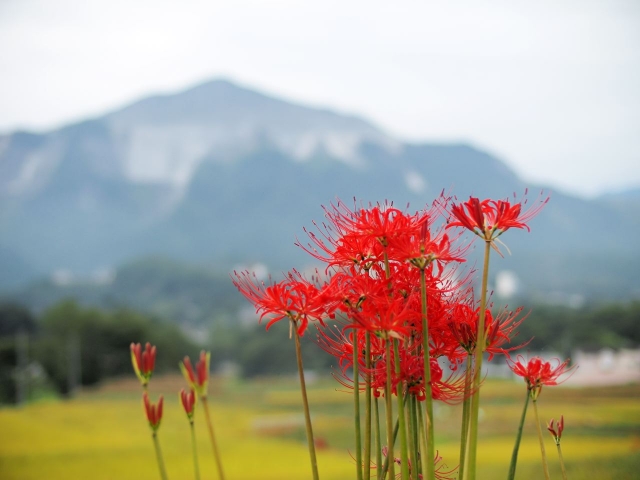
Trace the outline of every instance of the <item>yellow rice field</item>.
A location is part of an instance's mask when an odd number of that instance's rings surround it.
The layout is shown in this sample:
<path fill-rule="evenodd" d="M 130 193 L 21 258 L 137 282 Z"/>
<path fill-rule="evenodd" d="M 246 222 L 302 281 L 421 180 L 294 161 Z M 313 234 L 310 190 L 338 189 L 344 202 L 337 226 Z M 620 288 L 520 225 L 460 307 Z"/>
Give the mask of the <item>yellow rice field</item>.
<path fill-rule="evenodd" d="M 0 480 L 110 479 L 159 479 L 150 432 L 143 413 L 138 386 L 132 380 L 111 383 L 95 391 L 85 392 L 69 401 L 48 400 L 21 407 L 0 409 Z M 307 479 L 311 477 L 296 379 L 269 379 L 254 382 L 220 381 L 212 385 L 212 413 L 228 480 L 279 479 Z M 570 479 L 640 479 L 640 392 L 640 386 L 572 390 L 561 386 L 544 390 L 539 400 L 540 414 L 545 421 L 564 413 L 566 423 L 562 446 Z M 309 393 L 316 437 L 327 446 L 318 452 L 320 477 L 327 480 L 354 479 L 353 461 L 349 452 L 352 447 L 350 394 L 337 390 L 333 383 L 321 381 L 311 386 Z M 479 453 L 479 479 L 505 478 L 524 394 L 524 385 L 508 382 L 490 382 L 485 385 Z M 160 392 L 165 394 L 165 412 L 159 434 L 169 479 L 194 479 L 188 423 L 179 405 L 177 394 L 183 383 L 178 377 L 166 377 L 152 381 L 151 396 L 154 400 Z M 449 468 L 457 464 L 460 407 L 439 405 L 436 411 L 437 446 Z M 530 409 L 520 454 L 517 478 L 523 480 L 542 478 L 538 441 Z M 217 475 L 203 421 L 199 415 L 196 424 L 202 479 L 216 479 Z M 551 465 L 552 478 L 560 478 L 554 442 L 545 430 L 546 446 Z"/>

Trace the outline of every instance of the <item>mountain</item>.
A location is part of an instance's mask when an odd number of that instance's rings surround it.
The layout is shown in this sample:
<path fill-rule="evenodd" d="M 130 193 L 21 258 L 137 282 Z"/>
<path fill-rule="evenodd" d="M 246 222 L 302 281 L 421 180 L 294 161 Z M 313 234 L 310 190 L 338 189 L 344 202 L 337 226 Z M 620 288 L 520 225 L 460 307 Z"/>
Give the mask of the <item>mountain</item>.
<path fill-rule="evenodd" d="M 396 205 L 418 210 L 444 190 L 464 200 L 468 195 L 502 197 L 524 192 L 526 184 L 498 158 L 466 144 L 407 144 L 393 138 L 362 118 L 290 103 L 220 79 L 175 94 L 149 97 L 117 111 L 42 134 L 17 132 L 0 137 L 0 286 L 14 288 L 20 282 L 56 272 L 74 276 L 112 268 L 141 256 L 158 255 L 226 270 L 240 263 L 263 262 L 276 271 L 309 264 L 309 257 L 293 245 L 297 236 L 304 239 L 303 227 L 322 220 L 322 207 L 339 198 L 349 202 L 355 197 L 360 202 L 393 200 Z M 588 201 L 554 192 L 550 203 L 531 223 L 533 234 L 518 231 L 504 237 L 514 256 L 494 261 L 496 269 L 514 269 L 523 287 L 539 295 L 638 296 L 640 283 L 635 273 L 640 264 L 633 239 L 640 233 L 640 224 L 617 205 L 601 200 Z M 544 187 L 529 185 L 531 201 Z"/>

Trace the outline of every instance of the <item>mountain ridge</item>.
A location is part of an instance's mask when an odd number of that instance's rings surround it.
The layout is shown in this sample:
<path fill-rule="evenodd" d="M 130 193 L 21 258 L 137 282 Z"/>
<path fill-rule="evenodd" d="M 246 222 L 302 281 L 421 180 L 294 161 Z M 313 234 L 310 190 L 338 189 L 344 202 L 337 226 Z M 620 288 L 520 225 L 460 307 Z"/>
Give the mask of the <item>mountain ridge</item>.
<path fill-rule="evenodd" d="M 173 94 L 145 98 L 100 117 L 75 123 L 44 134 L 16 133 L 4 138 L 4 148 L 0 148 L 0 250 L 21 259 L 11 263 L 12 273 L 23 264 L 30 267 L 27 279 L 62 269 L 81 274 L 118 265 L 144 255 L 164 255 L 183 261 L 216 263 L 228 268 L 236 263 L 263 261 L 276 270 L 307 261 L 292 240 L 313 220 L 321 220 L 322 206 L 338 198 L 375 202 L 387 199 L 417 210 L 446 190 L 463 201 L 470 196 L 507 198 L 525 191 L 526 185 L 503 161 L 467 143 L 439 144 L 399 142 L 362 118 L 293 104 L 219 79 Z M 548 256 L 550 266 L 578 254 L 595 256 L 608 249 L 622 256 L 615 265 L 625 263 L 624 256 L 636 252 L 630 239 L 640 232 L 640 226 L 617 206 L 556 193 L 541 215 L 531 222 L 535 233 L 509 235 L 509 247 L 524 258 L 512 262 L 515 267 L 539 270 L 534 259 L 541 254 Z M 543 270 L 526 280 L 541 290 L 546 283 Z M 0 285 L 15 287 L 16 283 L 7 273 L 3 278 L 3 260 L 0 254 Z M 640 290 L 636 280 L 628 286 L 629 295 Z M 532 193 L 545 187 L 528 185 Z M 598 274 L 593 272 L 592 291 Z"/>

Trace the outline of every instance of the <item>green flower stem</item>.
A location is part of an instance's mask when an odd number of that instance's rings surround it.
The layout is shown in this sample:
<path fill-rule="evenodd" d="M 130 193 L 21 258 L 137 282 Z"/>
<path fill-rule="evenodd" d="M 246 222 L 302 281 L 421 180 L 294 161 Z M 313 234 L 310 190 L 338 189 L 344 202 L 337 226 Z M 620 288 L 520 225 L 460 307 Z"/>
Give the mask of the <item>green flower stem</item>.
<path fill-rule="evenodd" d="M 387 459 L 391 458 L 391 461 L 386 463 L 388 465 L 389 473 L 389 478 L 395 479 L 394 456 L 394 447 L 393 424 L 393 416 L 391 394 L 391 378 L 392 374 L 391 369 L 391 351 L 390 346 L 391 342 L 389 338 L 385 339 L 386 363 L 386 378 L 385 391 L 386 413 L 387 451 Z"/>
<path fill-rule="evenodd" d="M 211 418 L 208 407 L 207 396 L 202 396 L 201 398 L 208 428 L 209 435 L 212 446 L 213 453 L 216 461 L 218 473 L 220 480 L 224 480 L 225 478 L 223 470 L 221 458 L 215 436 L 212 423 Z"/>
<path fill-rule="evenodd" d="M 427 441 L 426 432 L 424 428 L 419 428 L 419 436 L 421 460 L 422 474 L 424 479 L 424 473 L 427 468 L 427 464 L 426 455 L 423 453 L 427 451 Z M 425 426 L 423 413 L 422 408 L 422 404 L 418 403 L 417 408 L 418 419 L 418 423 L 421 427 Z"/>
<path fill-rule="evenodd" d="M 389 469 L 389 465 L 395 464 L 395 462 L 390 462 L 390 457 L 391 456 L 387 455 L 384 461 L 383 465 L 382 470 L 379 476 L 380 480 L 385 480 L 385 477 Z M 399 426 L 399 422 L 397 418 L 393 430 L 392 439 L 392 443 L 395 443 L 398 434 Z M 393 476 L 389 478 L 394 478 Z"/>
<path fill-rule="evenodd" d="M 422 450 L 422 467 L 423 475 L 426 480 L 435 480 L 435 467 L 433 461 L 435 455 L 433 413 L 433 406 L 430 361 L 427 306 L 426 277 L 425 270 L 421 268 L 420 275 L 421 302 L 423 341 L 424 369 L 424 375 L 426 415 L 425 414 L 426 450 Z"/>
<path fill-rule="evenodd" d="M 382 453 L 382 444 L 380 426 L 379 405 L 379 401 L 378 397 L 375 397 L 373 407 L 374 405 L 374 434 L 375 438 L 376 458 L 376 468 L 381 469 L 383 464 Z"/>
<path fill-rule="evenodd" d="M 535 416 L 535 418 L 538 434 L 541 451 L 542 460 L 545 477 L 546 480 L 550 480 L 549 469 L 548 471 L 548 466 L 544 444 L 542 432 L 540 424 L 537 406 L 537 398 L 534 397 L 532 400 L 533 401 L 533 405 Z"/>
<path fill-rule="evenodd" d="M 167 480 L 167 475 L 162 454 L 157 436 L 157 432 L 153 431 L 152 435 L 155 451 L 157 461 L 160 473 L 161 480 Z"/>
<path fill-rule="evenodd" d="M 560 443 L 559 442 L 556 444 L 560 463 L 562 474 L 563 480 L 567 480 L 567 476 L 565 466 L 561 449 Z"/>
<path fill-rule="evenodd" d="M 397 386 L 397 395 L 398 413 L 401 455 L 401 466 L 402 480 L 409 480 L 409 463 L 407 439 L 407 432 L 404 402 L 404 387 L 403 382 L 399 382 Z M 395 367 L 396 375 L 400 375 L 401 371 L 398 341 L 398 339 L 394 339 L 392 340 L 394 351 Z"/>
<path fill-rule="evenodd" d="M 195 428 L 194 424 L 193 419 L 190 419 L 190 426 L 192 443 L 193 457 L 194 465 L 195 479 L 200 480 L 199 464 L 198 459 L 197 450 L 197 446 L 195 432 Z"/>
<path fill-rule="evenodd" d="M 354 414 L 355 444 L 356 466 L 356 480 L 362 480 L 363 477 L 362 472 L 363 467 L 362 458 L 361 431 L 360 411 L 359 380 L 359 348 L 357 335 L 354 330 L 353 337 L 353 372 L 354 394 Z"/>
<path fill-rule="evenodd" d="M 365 383 L 365 434 L 364 457 L 364 480 L 370 480 L 371 470 L 371 438 L 372 434 L 371 423 L 372 414 L 371 409 L 372 398 L 371 385 L 371 343 L 370 332 L 365 332 L 365 360 L 366 364 Z"/>
<path fill-rule="evenodd" d="M 409 393 L 409 448 L 411 468 L 411 477 L 413 480 L 417 480 L 420 469 L 419 456 L 418 424 L 416 406 L 417 400 L 415 395 Z"/>
<path fill-rule="evenodd" d="M 466 457 L 465 475 L 465 480 L 475 480 L 476 476 L 476 465 L 478 430 L 478 423 L 480 396 L 481 370 L 482 366 L 483 353 L 486 347 L 485 332 L 485 318 L 488 277 L 491 241 L 485 241 L 481 293 L 476 346 L 474 353 L 474 363 L 473 394 L 471 404 L 469 432 L 468 449 Z"/>
<path fill-rule="evenodd" d="M 308 401 L 304 376 L 304 372 L 302 360 L 301 347 L 297 326 L 292 319 L 292 327 L 295 332 L 295 344 L 298 370 L 303 404 L 308 445 L 313 477 L 314 480 L 318 480 L 319 478 L 316 455 L 311 421 Z"/>
<path fill-rule="evenodd" d="M 527 389 L 526 394 L 525 402 L 521 416 L 520 422 L 518 427 L 517 434 L 512 454 L 510 466 L 508 474 L 508 480 L 514 480 L 519 449 L 521 439 L 529 401 L 530 397 L 529 391 Z"/>
<path fill-rule="evenodd" d="M 471 392 L 472 372 L 472 358 L 470 354 L 467 355 L 465 370 L 465 381 L 461 428 L 460 445 L 459 478 L 464 478 L 464 468 L 467 446 L 469 426 L 469 414 L 471 397 L 470 392 Z"/>

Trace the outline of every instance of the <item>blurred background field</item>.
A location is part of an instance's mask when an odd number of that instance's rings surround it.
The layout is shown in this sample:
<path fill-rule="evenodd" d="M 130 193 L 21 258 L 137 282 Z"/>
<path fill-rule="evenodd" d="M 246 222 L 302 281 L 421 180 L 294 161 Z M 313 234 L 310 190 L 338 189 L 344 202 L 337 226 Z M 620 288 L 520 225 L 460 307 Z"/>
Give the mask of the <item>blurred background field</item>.
<path fill-rule="evenodd" d="M 139 386 L 134 379 L 109 381 L 99 388 L 86 390 L 70 400 L 43 399 L 21 407 L 4 407 L 0 411 L 0 478 L 6 480 L 55 479 L 158 479 L 149 428 L 143 413 Z M 211 386 L 212 412 L 228 478 L 232 480 L 273 479 L 303 479 L 311 477 L 296 378 L 280 376 L 247 380 L 214 378 Z M 572 480 L 589 479 L 635 479 L 640 466 L 640 384 L 627 386 L 576 388 L 564 386 L 545 388 L 539 400 L 540 415 L 544 422 L 564 414 L 566 424 L 562 445 L 569 476 Z M 351 394 L 338 389 L 336 383 L 329 378 L 319 378 L 312 382 L 309 393 L 316 437 L 319 446 L 319 465 L 321 478 L 335 480 L 353 478 Z M 479 462 L 479 479 L 505 478 L 525 390 L 524 384 L 509 380 L 488 380 L 484 387 Z M 153 400 L 160 392 L 166 396 L 165 413 L 159 435 L 170 479 L 193 478 L 188 423 L 179 405 L 177 393 L 185 382 L 175 374 L 153 379 L 150 390 Z M 460 407 L 438 404 L 436 411 L 437 446 L 447 467 L 457 466 Z M 525 429 L 516 479 L 538 480 L 542 475 L 539 449 L 531 409 Z M 202 479 L 217 478 L 201 412 L 197 412 L 196 422 Z M 553 440 L 544 432 L 553 478 L 560 476 Z"/>

